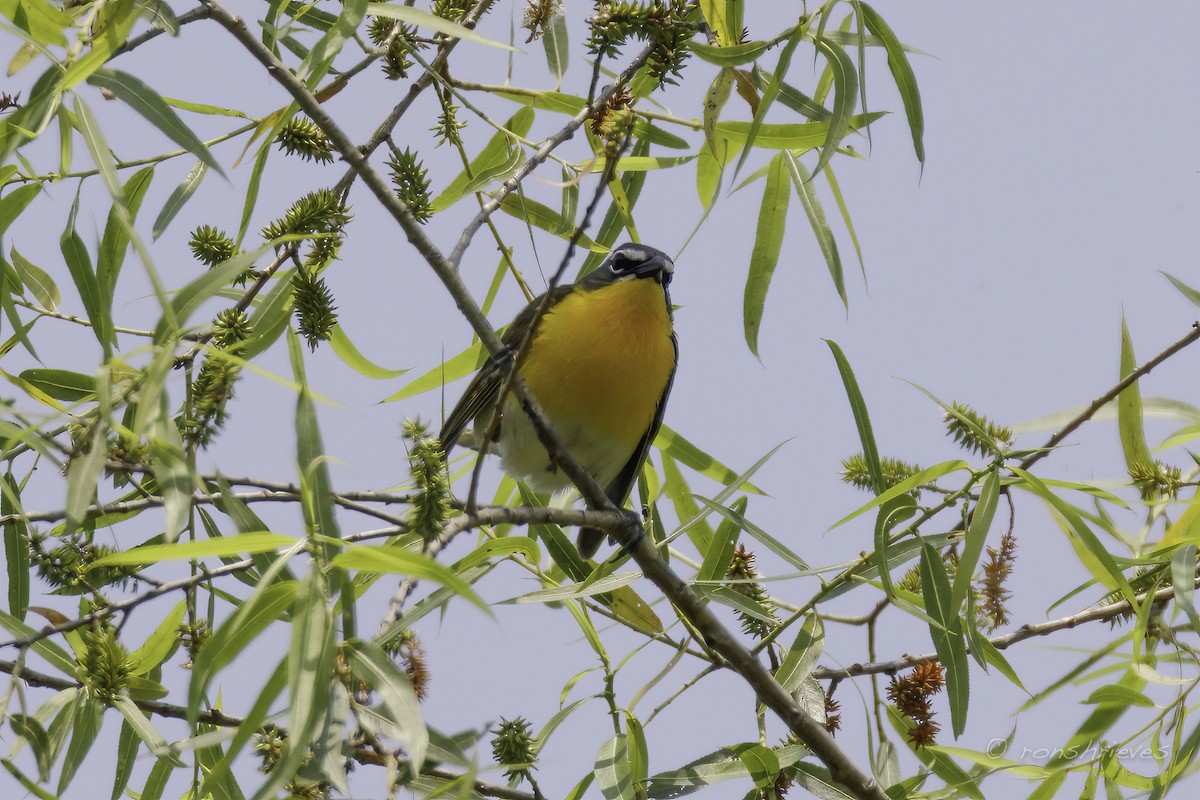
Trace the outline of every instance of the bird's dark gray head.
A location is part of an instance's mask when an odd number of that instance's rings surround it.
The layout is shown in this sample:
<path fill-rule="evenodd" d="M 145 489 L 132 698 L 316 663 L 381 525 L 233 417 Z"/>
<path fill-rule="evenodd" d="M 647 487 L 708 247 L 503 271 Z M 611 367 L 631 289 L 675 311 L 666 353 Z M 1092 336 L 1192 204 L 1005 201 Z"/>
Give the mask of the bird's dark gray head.
<path fill-rule="evenodd" d="M 673 274 L 674 266 L 672 259 L 661 251 L 645 245 L 633 243 L 625 243 L 612 250 L 600 266 L 583 278 L 581 282 L 584 286 L 594 287 L 609 284 L 618 281 L 637 278 L 653 278 L 665 287 L 669 284 Z"/>

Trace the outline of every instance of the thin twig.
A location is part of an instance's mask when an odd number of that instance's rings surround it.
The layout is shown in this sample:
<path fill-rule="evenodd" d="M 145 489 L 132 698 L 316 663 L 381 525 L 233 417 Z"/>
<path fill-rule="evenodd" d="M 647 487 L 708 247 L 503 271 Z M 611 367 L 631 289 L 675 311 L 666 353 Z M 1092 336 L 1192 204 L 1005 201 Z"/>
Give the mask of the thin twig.
<path fill-rule="evenodd" d="M 414 81 L 404 97 L 393 109 L 359 151 L 365 159 L 369 159 L 376 149 L 386 141 L 400 120 L 420 95 L 432 84 L 434 79 L 432 73 L 439 73 L 444 67 L 450 55 L 460 40 L 450 39 L 442 44 L 438 53 L 429 64 L 429 71 L 422 72 Z M 495 0 L 480 0 L 458 24 L 473 30 L 478 22 L 493 4 Z M 351 163 L 351 168 L 335 186 L 335 191 L 345 193 L 361 173 Z"/>
<path fill-rule="evenodd" d="M 53 689 L 58 691 L 83 688 L 82 683 L 48 675 L 26 668 L 18 662 L 0 660 L 0 672 L 13 675 L 28 686 Z M 189 711 L 187 707 L 153 700 L 133 699 L 133 703 L 143 711 L 162 717 L 185 720 L 189 720 Z M 476 780 L 474 784 L 474 793 L 503 800 L 534 800 L 534 795 L 504 786 Z M 202 723 L 223 727 L 236 728 L 245 723 L 244 719 L 232 716 L 215 709 L 200 710 L 197 720 Z M 365 748 L 357 748 L 354 752 L 354 758 L 361 763 L 376 765 L 382 764 L 382 760 L 375 751 Z M 435 767 L 422 769 L 422 774 L 448 781 L 461 780 L 462 775 Z M 399 758 L 400 763 L 404 764 L 404 758 Z"/>
<path fill-rule="evenodd" d="M 14 304 L 34 312 L 40 316 L 71 322 L 86 327 L 94 327 L 94 323 L 87 319 L 45 308 L 15 295 L 12 299 Z M 143 337 L 151 338 L 155 335 L 153 331 L 115 326 L 111 329 L 116 332 Z"/>
<path fill-rule="evenodd" d="M 1004 650 L 1022 641 L 1051 634 L 1061 630 L 1074 628 L 1085 623 L 1110 620 L 1134 610 L 1128 600 L 1097 607 L 1081 613 L 1043 623 L 1027 624 L 1010 633 L 987 639 L 998 650 Z M 918 664 L 939 660 L 935 652 L 916 656 L 906 655 L 891 661 L 852 665 L 841 669 L 819 667 L 811 674 L 818 679 L 840 679 L 873 674 L 891 674 Z M 1150 594 L 1138 595 L 1139 602 L 1149 598 L 1152 602 L 1168 601 L 1174 596 L 1175 587 L 1167 587 Z M 1194 585 L 1200 588 L 1200 577 Z"/>
<path fill-rule="evenodd" d="M 152 28 L 136 36 L 129 38 L 118 48 L 114 51 L 110 59 L 115 58 L 120 55 L 130 52 L 167 31 L 161 28 Z M 180 28 L 190 23 L 209 18 L 211 14 L 210 10 L 202 5 L 176 17 Z"/>
<path fill-rule="evenodd" d="M 1083 411 L 1052 436 L 1040 450 L 1023 460 L 1019 466 L 1023 470 L 1027 470 L 1059 444 L 1070 434 L 1096 414 L 1104 406 L 1115 398 L 1123 391 L 1171 356 L 1200 339 L 1200 320 L 1193 323 L 1191 332 L 1139 367 L 1132 371 L 1107 392 L 1099 397 Z"/>
<path fill-rule="evenodd" d="M 298 502 L 301 494 L 297 491 L 267 491 L 224 494 L 220 492 L 206 493 L 195 493 L 189 496 L 189 501 L 194 505 L 216 505 L 233 498 L 245 503 L 280 502 Z M 158 496 L 147 496 L 139 499 L 90 505 L 84 511 L 83 518 L 93 519 L 110 514 L 123 514 L 137 512 L 165 505 L 165 500 Z M 404 525 L 405 519 L 385 512 L 335 494 L 330 496 L 335 504 L 394 525 Z M 0 516 L 0 526 L 17 522 L 59 522 L 67 517 L 66 509 L 56 509 L 51 511 L 16 513 Z"/>
<path fill-rule="evenodd" d="M 545 140 L 535 153 L 498 188 L 492 193 L 492 197 L 464 229 L 457 244 L 449 255 L 449 261 L 457 267 L 475 234 L 493 212 L 499 208 L 505 198 L 535 169 L 544 162 L 557 147 L 574 136 L 575 132 L 589 119 L 603 111 L 609 100 L 620 88 L 628 83 L 649 58 L 654 49 L 652 44 L 643 49 L 612 83 L 598 94 L 595 100 L 579 112 L 560 130 Z"/>
<path fill-rule="evenodd" d="M 269 266 L 260 272 L 255 280 L 232 308 L 244 312 L 249 308 L 258 294 L 273 277 L 281 266 L 296 255 L 298 251 L 298 244 L 292 243 L 284 247 Z M 195 344 L 186 353 L 175 358 L 175 366 L 179 367 L 191 363 L 203 348 L 216 334 L 216 328 L 211 328 L 195 337 Z"/>

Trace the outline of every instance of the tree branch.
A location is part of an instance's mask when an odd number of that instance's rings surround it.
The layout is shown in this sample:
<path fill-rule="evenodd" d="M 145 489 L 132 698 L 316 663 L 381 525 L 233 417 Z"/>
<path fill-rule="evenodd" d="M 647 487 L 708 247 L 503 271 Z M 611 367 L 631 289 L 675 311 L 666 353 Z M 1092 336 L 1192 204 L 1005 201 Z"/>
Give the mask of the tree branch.
<path fill-rule="evenodd" d="M 578 113 L 560 130 L 545 140 L 535 153 L 493 193 L 490 200 L 484 204 L 477 215 L 465 228 L 449 257 L 449 261 L 457 267 L 476 232 L 501 205 L 503 201 L 524 179 L 529 174 L 547 159 L 553 150 L 573 137 L 574 133 L 589 119 L 603 110 L 612 96 L 625 84 L 629 82 L 654 51 L 654 45 L 649 45 L 640 52 L 613 83 L 600 92 L 593 102 Z"/>
<path fill-rule="evenodd" d="M 998 650 L 1003 650 L 1024 640 L 1048 635 L 1061 630 L 1074 628 L 1083 624 L 1099 621 L 1106 621 L 1130 612 L 1134 609 L 1126 599 L 1109 605 L 1100 606 L 1078 614 L 1043 623 L 1022 625 L 1017 631 L 987 639 Z M 827 668 L 816 668 L 812 674 L 817 679 L 841 679 L 873 674 L 891 674 L 918 664 L 939 660 L 936 654 L 929 653 L 916 656 L 906 655 L 891 661 L 852 665 L 843 669 Z M 1139 602 L 1148 598 L 1153 602 L 1167 601 L 1174 596 L 1174 587 L 1167 587 L 1150 594 L 1138 595 Z M 1200 588 L 1200 577 L 1194 584 Z"/>
<path fill-rule="evenodd" d="M 591 476 L 565 452 L 554 453 L 555 437 L 538 403 L 521 380 L 514 381 L 513 389 L 532 419 L 540 440 L 593 508 L 620 514 L 624 520 L 614 532 L 649 577 L 703 634 L 705 641 L 745 678 L 758 695 L 827 766 L 833 776 L 857 797 L 884 800 L 887 796 L 872 778 L 860 770 L 821 725 L 804 712 L 795 701 L 736 639 L 662 559 L 653 545 L 643 536 L 639 515 L 618 510 Z M 248 31 L 244 23 L 213 0 L 203 0 L 213 11 L 213 19 L 227 29 L 272 75 L 321 129 L 374 195 L 402 227 L 408 239 L 444 282 L 460 309 L 492 354 L 501 352 L 498 338 L 456 273 L 457 262 L 445 258 L 412 215 L 305 86 Z M 591 106 L 548 142 L 505 184 L 508 192 L 560 142 L 569 138 L 592 110 Z M 465 231 L 456 248 L 459 257 L 471 240 Z M 594 104 L 606 103 L 615 86 L 599 94 Z M 487 216 L 482 210 L 472 225 L 476 230 Z M 648 49 L 638 60 L 649 56 Z"/>
<path fill-rule="evenodd" d="M 15 662 L 0 659 L 0 671 L 14 676 L 29 686 L 59 690 L 83 688 L 82 683 L 52 676 L 28 669 Z M 163 717 L 184 720 L 189 720 L 187 707 L 157 701 L 133 699 L 133 703 L 143 711 Z M 504 800 L 534 800 L 534 795 L 505 786 L 476 780 L 474 784 L 475 793 Z M 238 727 L 244 723 L 243 719 L 225 714 L 217 709 L 201 711 L 197 718 L 199 722 L 221 727 Z M 364 764 L 382 765 L 383 761 L 374 749 L 359 747 L 354 752 L 354 759 Z M 460 780 L 462 775 L 438 768 L 423 769 L 423 774 L 449 781 Z"/>
<path fill-rule="evenodd" d="M 1104 406 L 1115 398 L 1123 391 L 1164 361 L 1183 349 L 1200 339 L 1200 320 L 1193 323 L 1191 332 L 1139 367 L 1126 376 L 1107 392 L 1099 397 L 1081 413 L 1051 437 L 1041 449 L 1021 462 L 1020 468 L 1026 470 L 1046 455 L 1070 434 L 1091 418 Z"/>

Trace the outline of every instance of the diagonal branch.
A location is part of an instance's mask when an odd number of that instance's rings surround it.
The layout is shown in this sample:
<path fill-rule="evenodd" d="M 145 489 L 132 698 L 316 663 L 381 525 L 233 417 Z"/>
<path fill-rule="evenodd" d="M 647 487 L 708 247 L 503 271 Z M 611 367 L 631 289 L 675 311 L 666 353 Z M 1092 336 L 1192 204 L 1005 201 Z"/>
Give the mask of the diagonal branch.
<path fill-rule="evenodd" d="M 987 639 L 998 650 L 1003 650 L 1028 639 L 1044 636 L 1066 629 L 1071 629 L 1083 624 L 1100 621 L 1107 621 L 1131 612 L 1133 608 L 1127 599 L 1118 602 L 1093 608 L 1078 614 L 1042 623 L 1022 625 L 1017 631 Z M 917 656 L 907 655 L 890 661 L 856 664 L 843 668 L 816 668 L 811 675 L 818 679 L 841 679 L 873 674 L 891 674 L 921 663 L 937 661 L 938 657 L 934 652 Z M 1175 587 L 1167 587 L 1154 592 L 1137 596 L 1139 601 L 1165 602 L 1174 597 Z M 1200 589 L 1200 578 L 1197 578 L 1195 585 Z"/>
<path fill-rule="evenodd" d="M 857 797 L 884 800 L 887 796 L 871 777 L 859 769 L 819 722 L 804 712 L 755 657 L 748 652 L 659 555 L 655 546 L 642 535 L 640 515 L 616 508 L 590 474 L 561 447 L 538 402 L 519 378 L 512 387 L 525 412 L 531 416 L 540 441 L 593 508 L 620 514 L 623 523 L 611 531 L 631 553 L 643 571 L 698 629 L 709 646 L 749 683 L 763 703 L 772 709 L 830 770 L 833 777 Z M 501 342 L 457 274 L 455 261 L 446 259 L 409 211 L 302 82 L 274 57 L 247 29 L 244 23 L 213 0 L 202 0 L 212 11 L 212 18 L 228 30 L 262 64 L 318 126 L 388 212 L 395 218 L 412 244 L 441 279 L 467 319 L 492 355 L 500 352 Z M 585 119 L 583 112 L 560 134 L 564 142 Z M 520 180 L 541 161 L 527 165 L 505 184 Z M 465 231 L 455 251 L 464 251 L 471 238 Z M 607 101 L 608 90 L 599 94 L 595 102 Z M 539 152 L 552 150 L 554 136 Z M 474 227 L 481 225 L 485 216 Z"/>
<path fill-rule="evenodd" d="M 1160 353 L 1131 372 L 1107 392 L 1098 398 L 1076 417 L 1069 422 L 1046 442 L 1039 451 L 1029 456 L 1019 465 L 1021 469 L 1027 470 L 1035 463 L 1045 456 L 1068 436 L 1097 413 L 1101 408 L 1114 399 L 1123 391 L 1160 364 L 1178 352 L 1200 339 L 1200 320 L 1192 324 L 1193 330 Z"/>

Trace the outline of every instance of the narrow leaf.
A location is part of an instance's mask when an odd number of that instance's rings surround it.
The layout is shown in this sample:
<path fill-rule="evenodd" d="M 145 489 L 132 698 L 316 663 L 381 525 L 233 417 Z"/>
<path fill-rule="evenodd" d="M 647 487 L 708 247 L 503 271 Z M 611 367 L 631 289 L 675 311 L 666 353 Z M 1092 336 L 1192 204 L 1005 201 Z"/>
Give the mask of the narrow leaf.
<path fill-rule="evenodd" d="M 809 173 L 800 161 L 790 152 L 783 152 L 784 158 L 792 177 L 792 181 L 826 261 L 829 272 L 844 306 L 848 307 L 843 271 L 836 242 L 826 219 L 823 208 L 817 195 Z"/>
<path fill-rule="evenodd" d="M 152 564 L 170 560 L 199 559 L 210 557 L 222 557 L 275 551 L 281 548 L 297 545 L 297 540 L 290 536 L 266 532 L 258 532 L 220 538 L 177 542 L 173 544 L 147 545 L 107 555 L 94 562 L 95 567 L 106 566 Z"/>
<path fill-rule="evenodd" d="M 790 190 L 783 152 L 771 158 L 757 222 L 756 236 L 752 251 L 744 292 L 743 321 L 745 338 L 750 351 L 757 357 L 761 359 L 758 349 L 758 339 L 767 294 L 773 274 L 777 265 L 785 232 Z"/>
<path fill-rule="evenodd" d="M 971 582 L 980 557 L 997 507 L 999 495 L 999 477 L 996 470 L 989 472 L 984 481 L 978 500 L 974 506 L 953 582 L 950 607 L 953 614 L 957 615 L 966 597 L 971 591 Z"/>
<path fill-rule="evenodd" d="M 170 195 L 154 222 L 152 229 L 152 239 L 157 239 L 166 229 L 199 187 L 208 169 L 207 165 L 203 161 L 198 161 L 183 180 Z"/>
<path fill-rule="evenodd" d="M 1118 426 L 1122 448 L 1127 468 L 1132 472 L 1137 467 L 1143 468 L 1152 464 L 1153 459 L 1146 442 L 1143 425 L 1143 411 L 1139 384 L 1135 382 L 1120 392 L 1117 399 Z M 1123 379 L 1135 371 L 1137 367 L 1137 363 L 1128 329 L 1122 314 L 1120 364 L 1119 377 Z"/>
<path fill-rule="evenodd" d="M 868 30 L 882 41 L 887 53 L 889 68 L 901 97 L 909 124 L 915 153 L 920 163 L 924 165 L 925 155 L 923 142 L 924 124 L 923 113 L 920 96 L 915 76 L 903 47 L 890 27 L 871 6 L 864 2 L 858 2 L 858 7 Z"/>
<path fill-rule="evenodd" d="M 514 51 L 518 49 L 486 37 L 472 30 L 430 12 L 411 7 L 377 3 L 370 3 L 367 7 L 367 15 L 394 19 L 438 32 L 452 38 L 510 51 Z"/>
<path fill-rule="evenodd" d="M 224 171 L 204 144 L 152 88 L 133 75 L 116 70 L 98 69 L 88 79 L 89 83 L 113 94 L 182 148 L 192 153 L 202 162 L 225 177 Z"/>
<path fill-rule="evenodd" d="M 817 36 L 814 42 L 819 52 L 825 56 L 832 71 L 834 92 L 832 113 L 829 122 L 829 131 L 824 145 L 813 171 L 814 175 L 820 173 L 837 149 L 838 144 L 848 131 L 850 122 L 858 99 L 858 75 L 854 64 L 843 48 L 822 36 Z"/>

